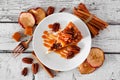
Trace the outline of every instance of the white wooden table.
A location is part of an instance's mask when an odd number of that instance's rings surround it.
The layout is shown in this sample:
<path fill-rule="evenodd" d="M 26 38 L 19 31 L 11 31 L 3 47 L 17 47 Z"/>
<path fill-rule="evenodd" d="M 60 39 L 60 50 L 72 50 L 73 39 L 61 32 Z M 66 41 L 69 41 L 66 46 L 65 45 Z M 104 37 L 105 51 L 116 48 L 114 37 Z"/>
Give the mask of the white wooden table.
<path fill-rule="evenodd" d="M 32 65 L 29 65 L 22 63 L 21 58 L 25 57 L 26 56 L 31 56 L 32 46 L 31 44 L 30 47 L 30 48 L 26 50 L 23 54 L 16 58 L 14 58 L 11 56 L 11 52 L 15 47 L 18 43 L 14 41 L 11 37 L 14 32 L 19 31 L 23 31 L 19 24 L 18 23 L 18 16 L 20 12 L 25 11 L 31 8 L 40 7 L 44 7 L 42 8 L 47 9 L 47 7 L 51 5 L 56 7 L 56 12 L 60 10 L 61 8 L 65 7 L 67 8 L 66 12 L 71 12 L 69 13 L 73 12 L 71 11 L 73 7 L 78 5 L 79 4 L 81 0 L 0 0 L 0 80 L 120 80 L 120 34 L 120 1 L 118 0 L 85 0 L 81 1 L 84 2 L 91 12 L 99 17 L 104 20 L 108 22 L 109 24 L 108 30 L 101 31 L 99 35 L 93 39 L 92 44 L 92 46 L 97 47 L 98 47 L 104 50 L 105 54 L 105 61 L 102 67 L 101 67 L 91 74 L 85 75 L 80 74 L 78 70 L 76 69 L 70 70 L 72 71 L 62 72 L 58 73 L 55 78 L 51 78 L 46 74 L 42 68 L 40 68 L 39 73 L 35 75 L 33 75 L 31 71 L 29 69 L 29 74 L 25 77 L 21 76 L 21 70 L 23 67 L 27 67 L 30 69 L 30 66 Z"/>

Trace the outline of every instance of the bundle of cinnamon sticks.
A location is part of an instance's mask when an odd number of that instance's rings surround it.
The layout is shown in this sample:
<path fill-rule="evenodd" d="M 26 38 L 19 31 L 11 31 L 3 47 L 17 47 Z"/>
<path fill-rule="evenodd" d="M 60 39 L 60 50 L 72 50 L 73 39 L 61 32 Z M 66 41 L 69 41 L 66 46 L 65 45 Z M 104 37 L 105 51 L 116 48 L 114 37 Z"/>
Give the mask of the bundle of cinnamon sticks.
<path fill-rule="evenodd" d="M 99 34 L 99 31 L 104 29 L 107 28 L 108 24 L 108 23 L 105 22 L 94 15 L 90 13 L 86 6 L 82 3 L 80 3 L 77 8 L 75 7 L 74 6 L 73 13 L 85 22 L 88 27 L 88 28 L 90 31 L 92 37 L 94 37 Z"/>

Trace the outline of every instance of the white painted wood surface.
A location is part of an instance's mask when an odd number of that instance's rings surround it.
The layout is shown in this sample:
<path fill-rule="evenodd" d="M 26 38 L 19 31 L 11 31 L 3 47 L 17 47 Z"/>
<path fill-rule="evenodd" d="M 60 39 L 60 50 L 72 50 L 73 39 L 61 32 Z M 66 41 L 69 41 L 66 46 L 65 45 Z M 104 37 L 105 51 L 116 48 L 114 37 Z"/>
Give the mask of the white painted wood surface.
<path fill-rule="evenodd" d="M 31 65 L 23 63 L 21 60 L 23 57 L 28 57 L 31 55 L 29 54 L 25 54 L 18 56 L 20 57 L 15 58 L 11 55 L 13 54 L 7 53 L 1 53 L 0 56 L 0 80 L 32 80 L 33 79 L 33 75 L 31 71 Z M 21 71 L 24 67 L 28 67 L 28 71 L 29 71 L 28 75 L 26 76 L 25 77 L 21 75 Z"/>
<path fill-rule="evenodd" d="M 31 66 L 30 64 L 26 64 L 21 61 L 22 58 L 25 57 L 32 57 L 31 54 L 25 53 L 16 58 L 12 57 L 12 55 L 8 53 L 2 53 L 4 54 L 0 54 L 0 72 L 1 70 L 0 76 L 0 80 L 33 80 L 33 78 L 35 78 L 35 80 L 120 80 L 120 56 L 119 54 L 113 55 L 115 54 L 106 54 L 105 57 L 105 61 L 103 65 L 94 72 L 90 74 L 84 75 L 79 73 L 78 69 L 77 68 L 70 71 L 64 72 L 58 72 L 54 78 L 50 78 L 42 68 L 40 66 L 39 72 L 35 75 L 34 75 L 35 77 L 33 77 L 33 75 L 31 71 Z M 28 67 L 28 69 L 29 71 L 27 76 L 25 77 L 21 75 L 21 71 L 24 67 Z M 34 62 L 36 62 L 35 60 Z"/>
<path fill-rule="evenodd" d="M 92 13 L 96 15 L 102 19 L 110 23 L 111 24 L 120 24 L 120 16 L 119 18 L 120 14 L 120 7 L 119 3 L 120 5 L 120 0 L 84 0 L 84 2 Z"/>
<path fill-rule="evenodd" d="M 21 12 L 24 11 L 25 11 L 31 8 L 41 7 L 45 9 L 47 9 L 48 6 L 52 6 L 56 7 L 56 10 L 54 11 L 58 12 L 61 8 L 66 7 L 68 10 L 67 11 L 71 12 L 72 8 L 77 5 L 81 2 L 83 2 L 83 0 L 2 0 L 0 3 L 0 21 L 3 22 L 5 21 L 10 22 L 16 22 L 18 21 L 18 17 Z"/>
<path fill-rule="evenodd" d="M 43 7 L 45 9 L 49 6 L 51 5 L 56 7 L 56 12 L 60 10 L 61 8 L 66 7 L 68 10 L 67 11 L 71 12 L 72 8 L 75 6 L 80 3 L 80 1 L 84 2 L 92 13 L 96 15 L 106 21 L 110 23 L 111 24 L 120 24 L 120 7 L 119 2 L 120 4 L 120 0 L 1 0 L 0 3 L 0 21 L 3 22 L 5 21 L 10 22 L 17 22 L 18 18 L 20 12 L 25 11 L 31 8 L 39 7 Z"/>
<path fill-rule="evenodd" d="M 120 45 L 117 43 L 120 43 L 120 34 L 119 36 L 120 32 L 120 25 L 109 25 L 108 29 L 106 29 L 100 32 L 100 34 L 94 38 L 93 37 L 92 45 L 93 47 L 97 47 L 101 48 L 106 52 L 120 52 L 120 48 L 119 50 Z M 19 42 L 14 41 L 12 38 L 13 33 L 17 31 L 21 32 L 22 35 L 24 31 L 19 24 L 15 23 L 0 23 L 0 50 L 13 50 L 16 46 L 18 43 Z M 32 48 L 32 44 L 31 44 L 27 51 L 31 51 L 33 50 Z M 26 40 L 28 37 L 26 39 L 26 37 L 24 34 L 22 40 Z"/>
<path fill-rule="evenodd" d="M 26 40 L 30 37 L 26 37 L 24 34 L 24 29 L 17 23 L 0 23 L 0 39 L 1 37 L 0 42 L 0 50 L 12 50 L 20 43 L 18 42 L 17 42 L 13 39 L 12 38 L 13 33 L 16 32 L 20 32 L 22 36 L 22 39 L 20 40 Z M 31 44 L 28 50 L 32 50 L 32 46 Z"/>
<path fill-rule="evenodd" d="M 5 51 L 2 53 L 0 53 L 0 72 L 1 70 L 0 76 L 0 80 L 120 80 L 120 54 L 114 54 L 115 53 L 120 53 L 120 44 L 119 46 L 120 40 L 120 16 L 120 4 L 119 6 L 120 0 L 0 0 L 0 52 Z M 98 69 L 93 73 L 86 75 L 84 75 L 80 74 L 78 70 L 76 69 L 66 72 L 61 72 L 57 74 L 55 78 L 51 79 L 44 71 L 43 69 L 40 69 L 39 73 L 33 76 L 33 75 L 30 70 L 30 66 L 32 65 L 29 65 L 22 63 L 21 59 L 26 56 L 31 56 L 28 52 L 28 51 L 32 51 L 32 45 L 30 45 L 30 47 L 26 52 L 28 53 L 23 54 L 16 58 L 13 58 L 10 53 L 3 53 L 8 51 L 6 50 L 13 50 L 14 48 L 18 43 L 14 41 L 11 37 L 14 32 L 19 31 L 20 31 L 22 34 L 23 30 L 17 22 L 18 18 L 20 12 L 25 11 L 31 8 L 39 7 L 43 7 L 46 10 L 48 6 L 55 6 L 56 8 L 55 12 L 58 12 L 61 8 L 65 7 L 67 8 L 65 12 L 69 12 L 72 13 L 72 11 L 71 11 L 73 7 L 78 5 L 80 1 L 84 2 L 91 12 L 92 13 L 96 15 L 102 19 L 106 21 L 110 24 L 108 28 L 108 31 L 107 29 L 100 32 L 100 34 L 92 40 L 92 46 L 94 47 L 98 47 L 102 48 L 105 52 L 112 53 L 114 53 L 112 54 L 106 54 L 105 57 L 105 61 L 103 65 L 103 66 Z M 25 77 L 21 76 L 21 69 L 27 66 L 29 69 L 29 74 Z M 27 39 L 26 36 L 23 35 L 22 41 L 23 40 Z M 117 25 L 112 25 L 115 24 Z"/>

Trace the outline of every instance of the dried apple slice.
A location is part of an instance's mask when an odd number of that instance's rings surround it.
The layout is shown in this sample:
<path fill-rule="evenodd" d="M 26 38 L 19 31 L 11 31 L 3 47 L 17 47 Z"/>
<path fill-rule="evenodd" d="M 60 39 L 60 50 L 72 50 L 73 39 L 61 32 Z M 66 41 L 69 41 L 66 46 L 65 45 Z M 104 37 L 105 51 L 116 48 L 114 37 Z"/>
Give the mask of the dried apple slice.
<path fill-rule="evenodd" d="M 99 67 L 103 64 L 105 57 L 104 56 L 104 52 L 99 48 L 94 48 L 96 47 L 92 48 L 91 49 L 89 56 L 87 58 L 88 63 L 93 67 L 96 67 L 94 68 Z"/>
<path fill-rule="evenodd" d="M 33 27 L 35 24 L 35 19 L 33 15 L 31 13 L 27 12 L 22 12 L 19 17 L 18 21 L 20 25 L 22 25 L 23 28 L 29 27 Z"/>
<path fill-rule="evenodd" d="M 21 38 L 21 34 L 19 32 L 15 32 L 12 36 L 13 39 L 18 42 L 18 40 L 19 42 Z"/>
<path fill-rule="evenodd" d="M 33 27 L 26 27 L 24 33 L 26 35 L 32 36 L 33 32 Z"/>
<path fill-rule="evenodd" d="M 28 10 L 28 12 L 32 13 L 34 15 L 36 22 L 36 24 L 39 24 L 40 21 L 46 17 L 46 13 L 43 9 L 39 7 L 40 8 L 32 9 Z"/>
<path fill-rule="evenodd" d="M 81 74 L 88 74 L 93 72 L 97 69 L 95 68 L 93 68 L 87 61 L 86 59 L 78 68 Z"/>

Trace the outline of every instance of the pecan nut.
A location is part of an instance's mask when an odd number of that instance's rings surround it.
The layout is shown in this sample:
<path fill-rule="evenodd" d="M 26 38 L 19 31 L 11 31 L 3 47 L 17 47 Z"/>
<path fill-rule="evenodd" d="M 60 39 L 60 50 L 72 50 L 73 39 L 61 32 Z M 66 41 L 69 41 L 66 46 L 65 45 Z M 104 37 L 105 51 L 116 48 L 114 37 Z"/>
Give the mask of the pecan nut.
<path fill-rule="evenodd" d="M 39 68 L 39 64 L 37 63 L 33 63 L 32 66 L 32 70 L 33 74 L 36 74 L 38 72 Z"/>
<path fill-rule="evenodd" d="M 28 70 L 26 66 L 22 71 L 21 74 L 24 76 L 26 76 L 28 72 Z"/>
<path fill-rule="evenodd" d="M 56 32 L 59 31 L 60 27 L 60 23 L 57 23 L 57 22 L 53 24 L 52 31 Z"/>
<path fill-rule="evenodd" d="M 47 15 L 53 14 L 55 9 L 54 7 L 50 6 L 49 6 L 47 10 Z"/>
<path fill-rule="evenodd" d="M 22 62 L 29 64 L 32 64 L 33 63 L 33 59 L 32 58 L 24 57 L 22 60 Z"/>

